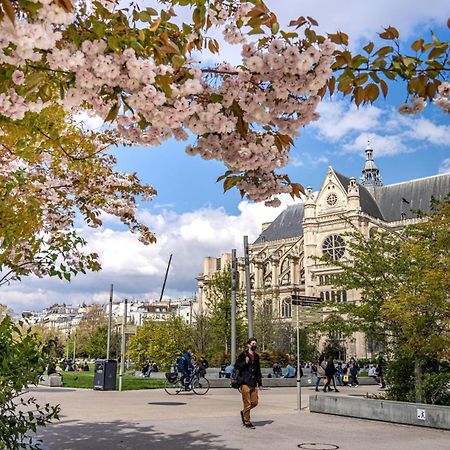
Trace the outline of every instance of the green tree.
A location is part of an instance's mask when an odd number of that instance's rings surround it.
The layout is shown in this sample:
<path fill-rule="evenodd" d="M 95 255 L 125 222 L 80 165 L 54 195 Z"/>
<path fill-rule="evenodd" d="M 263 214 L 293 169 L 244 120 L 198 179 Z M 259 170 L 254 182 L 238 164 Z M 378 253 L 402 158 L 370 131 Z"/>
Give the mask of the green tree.
<path fill-rule="evenodd" d="M 434 204 L 430 214 L 422 217 L 421 222 L 407 227 L 403 232 L 380 231 L 368 239 L 358 232 L 353 232 L 348 235 L 348 250 L 350 257 L 348 261 L 327 261 L 341 268 L 342 272 L 335 281 L 336 288 L 345 289 L 359 289 L 362 299 L 356 303 L 343 303 L 331 302 L 327 305 L 348 319 L 337 324 L 346 332 L 363 331 L 386 346 L 394 358 L 413 362 L 414 381 L 413 386 L 414 397 L 417 402 L 427 400 L 423 394 L 423 376 L 433 365 L 429 362 L 449 358 L 450 338 L 450 303 L 449 299 L 450 285 L 450 198 L 439 204 Z M 391 372 L 393 383 L 404 383 Z M 412 397 L 403 393 L 403 397 Z"/>
<path fill-rule="evenodd" d="M 87 341 L 84 347 L 84 353 L 90 358 L 106 358 L 107 346 L 108 324 L 99 324 L 93 331 L 89 336 Z M 118 358 L 117 351 L 120 347 L 120 335 L 116 332 L 112 332 L 110 346 L 110 358 Z"/>
<path fill-rule="evenodd" d="M 208 315 L 212 331 L 211 336 L 212 346 L 215 352 L 222 352 L 229 353 L 231 346 L 231 268 L 229 264 L 221 271 L 216 273 L 209 284 L 206 296 L 206 303 L 208 310 Z M 244 298 L 242 294 L 237 291 L 236 300 L 236 337 L 237 345 L 244 342 L 245 338 L 244 320 Z"/>
<path fill-rule="evenodd" d="M 267 350 L 274 350 L 276 344 L 275 344 L 278 334 L 276 319 L 274 317 L 272 301 L 271 299 L 265 299 L 254 302 L 256 303 L 254 310 L 254 333 L 258 340 L 260 350 L 264 351 Z"/>
<path fill-rule="evenodd" d="M 168 367 L 175 362 L 177 356 L 192 345 L 191 327 L 185 323 L 179 316 L 171 316 L 167 321 L 159 322 L 152 320 L 147 320 L 142 326 L 138 327 L 136 335 L 132 336 L 129 340 L 127 346 L 127 352 L 130 358 L 136 363 L 141 363 L 146 360 L 154 360 L 157 364 Z"/>
<path fill-rule="evenodd" d="M 207 314 L 203 313 L 198 313 L 195 318 L 195 323 L 191 329 L 193 345 L 195 351 L 203 355 L 210 357 L 213 355 L 214 351 L 211 340 L 212 336 L 212 328 L 210 319 Z"/>
<path fill-rule="evenodd" d="M 39 426 L 44 426 L 58 418 L 59 406 L 41 405 L 37 404 L 36 399 L 31 395 L 27 395 L 23 389 L 30 385 L 37 385 L 43 370 L 46 361 L 41 350 L 41 344 L 31 329 L 24 332 L 21 327 L 13 323 L 8 315 L 0 323 L 0 448 L 14 449 L 25 448 L 36 449 L 40 448 L 37 442 L 33 443 L 29 433 L 35 432 Z"/>
<path fill-rule="evenodd" d="M 102 305 L 98 304 L 93 304 L 88 306 L 86 311 L 75 331 L 76 333 L 76 354 L 83 357 L 92 356 L 86 347 L 91 338 L 98 328 L 99 326 L 104 325 L 107 327 L 107 318 L 104 313 Z M 104 347 L 104 351 L 106 356 L 106 338 L 105 336 Z"/>

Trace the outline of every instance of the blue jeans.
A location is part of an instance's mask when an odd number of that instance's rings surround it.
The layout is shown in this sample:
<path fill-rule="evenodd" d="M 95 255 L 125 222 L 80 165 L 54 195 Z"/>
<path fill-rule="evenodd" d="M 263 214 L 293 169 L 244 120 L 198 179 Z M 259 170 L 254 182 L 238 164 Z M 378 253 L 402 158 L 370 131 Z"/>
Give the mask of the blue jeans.
<path fill-rule="evenodd" d="M 317 376 L 316 383 L 315 387 L 318 388 L 320 384 L 321 378 L 324 378 L 320 376 Z"/>

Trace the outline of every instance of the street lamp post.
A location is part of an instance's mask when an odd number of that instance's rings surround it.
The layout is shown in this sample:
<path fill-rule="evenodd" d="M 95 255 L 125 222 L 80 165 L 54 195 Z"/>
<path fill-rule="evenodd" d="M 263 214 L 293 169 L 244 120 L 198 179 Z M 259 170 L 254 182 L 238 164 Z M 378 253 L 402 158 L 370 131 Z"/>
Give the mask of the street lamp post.
<path fill-rule="evenodd" d="M 300 341 L 299 336 L 300 338 L 299 327 L 300 329 L 299 322 L 299 305 L 297 305 L 296 308 L 296 322 L 297 350 L 297 378 L 296 382 L 297 388 L 297 408 L 299 412 L 301 409 L 301 381 L 300 358 Z"/>

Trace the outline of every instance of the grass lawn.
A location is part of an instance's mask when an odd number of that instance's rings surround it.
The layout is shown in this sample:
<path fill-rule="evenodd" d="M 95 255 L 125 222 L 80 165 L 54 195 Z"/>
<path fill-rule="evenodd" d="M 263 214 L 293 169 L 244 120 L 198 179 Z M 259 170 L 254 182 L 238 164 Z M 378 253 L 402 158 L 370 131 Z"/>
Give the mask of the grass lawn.
<path fill-rule="evenodd" d="M 63 379 L 63 386 L 73 388 L 82 388 L 93 389 L 94 381 L 94 375 L 93 366 L 89 372 L 61 372 Z M 164 385 L 165 379 L 147 378 L 140 378 L 124 374 L 122 386 L 123 390 L 132 390 L 151 389 L 162 388 Z M 116 389 L 118 389 L 118 375 L 117 373 Z"/>

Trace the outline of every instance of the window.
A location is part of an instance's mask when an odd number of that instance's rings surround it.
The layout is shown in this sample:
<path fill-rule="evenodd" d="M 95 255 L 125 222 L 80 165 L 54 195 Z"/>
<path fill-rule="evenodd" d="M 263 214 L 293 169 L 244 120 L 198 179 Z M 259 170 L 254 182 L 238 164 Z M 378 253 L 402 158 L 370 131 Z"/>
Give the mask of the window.
<path fill-rule="evenodd" d="M 292 310 L 291 299 L 290 299 L 286 298 L 288 299 L 283 299 L 281 307 L 281 316 L 284 318 L 288 318 L 292 317 Z"/>
<path fill-rule="evenodd" d="M 221 269 L 221 260 L 220 258 L 216 258 L 216 271 L 220 271 Z"/>
<path fill-rule="evenodd" d="M 332 193 L 330 193 L 327 197 L 326 201 L 328 205 L 332 206 L 336 204 L 337 200 L 337 198 L 336 194 Z"/>
<path fill-rule="evenodd" d="M 332 235 L 327 237 L 323 243 L 322 249 L 324 254 L 328 254 L 333 260 L 337 260 L 341 259 L 345 252 L 345 242 L 341 236 L 337 235 Z"/>

